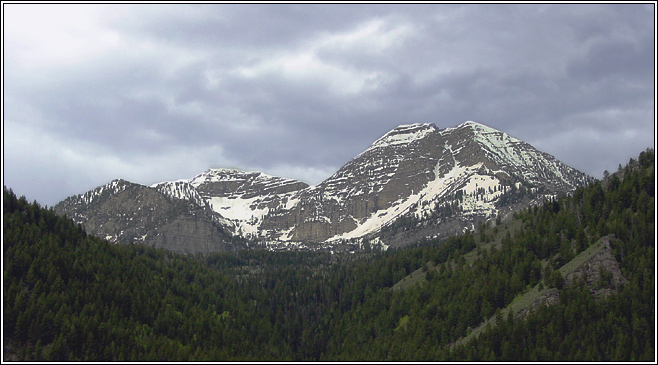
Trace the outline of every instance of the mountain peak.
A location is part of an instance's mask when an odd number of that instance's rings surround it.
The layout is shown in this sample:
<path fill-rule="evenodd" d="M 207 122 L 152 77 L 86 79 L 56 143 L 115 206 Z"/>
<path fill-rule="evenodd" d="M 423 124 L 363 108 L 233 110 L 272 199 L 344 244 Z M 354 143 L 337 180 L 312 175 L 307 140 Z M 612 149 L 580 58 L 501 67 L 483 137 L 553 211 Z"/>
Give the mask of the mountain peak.
<path fill-rule="evenodd" d="M 416 123 L 412 124 L 404 124 L 396 127 L 374 142 L 371 147 L 382 147 L 403 144 L 408 144 L 412 142 L 423 138 L 428 135 L 437 131 L 436 125 L 432 123 Z"/>
<path fill-rule="evenodd" d="M 476 132 L 484 132 L 488 133 L 495 132 L 501 132 L 489 126 L 488 126 L 478 122 L 472 121 L 466 121 L 456 127 L 456 129 L 470 128 Z"/>
<path fill-rule="evenodd" d="M 463 126 L 480 127 L 487 127 L 483 124 L 478 122 L 472 121 L 465 121 L 459 126 Z"/>
<path fill-rule="evenodd" d="M 204 183 L 210 182 L 239 180 L 243 180 L 249 177 L 257 176 L 261 173 L 257 172 L 252 172 L 231 168 L 211 168 L 196 176 L 188 180 L 192 185 L 197 186 Z"/>
<path fill-rule="evenodd" d="M 483 147 L 493 151 L 497 150 L 500 152 L 504 150 L 507 151 L 514 145 L 516 145 L 523 142 L 511 136 L 506 133 L 496 129 L 480 123 L 472 121 L 467 121 L 453 128 L 447 128 L 443 130 L 449 134 L 453 132 L 457 132 L 456 136 L 463 136 L 464 133 L 473 134 L 469 139 L 478 143 Z"/>
<path fill-rule="evenodd" d="M 435 128 L 436 130 L 436 125 L 433 123 L 412 123 L 408 124 L 403 124 L 399 125 L 392 130 L 393 131 L 397 130 L 418 129 L 431 128 Z"/>

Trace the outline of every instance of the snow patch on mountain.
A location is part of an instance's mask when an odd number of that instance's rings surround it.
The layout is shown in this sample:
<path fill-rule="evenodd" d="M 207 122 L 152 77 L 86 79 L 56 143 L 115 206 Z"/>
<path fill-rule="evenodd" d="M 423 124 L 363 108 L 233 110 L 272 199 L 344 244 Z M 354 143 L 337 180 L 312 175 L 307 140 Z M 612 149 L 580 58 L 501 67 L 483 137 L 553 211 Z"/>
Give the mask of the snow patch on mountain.
<path fill-rule="evenodd" d="M 162 193 L 170 198 L 174 199 L 178 199 L 185 200 L 192 202 L 197 205 L 202 206 L 206 204 L 203 198 L 199 195 L 197 191 L 188 181 L 184 180 L 180 180 L 176 181 L 166 182 L 157 183 L 150 186 L 156 189 Z"/>
<path fill-rule="evenodd" d="M 351 231 L 336 235 L 326 240 L 325 242 L 346 239 L 356 238 L 378 231 L 384 226 L 391 223 L 404 214 L 408 213 L 412 206 L 421 207 L 423 202 L 427 202 L 432 200 L 441 195 L 460 178 L 467 168 L 455 164 L 453 168 L 447 173 L 443 175 L 439 175 L 439 169 L 441 164 L 439 162 L 434 171 L 435 175 L 435 179 L 429 182 L 423 190 L 406 198 L 402 198 L 388 208 L 379 210 L 371 214 L 370 217 L 361 222 L 357 222 L 357 228 Z"/>
<path fill-rule="evenodd" d="M 262 221 L 263 216 L 269 212 L 269 208 L 257 208 L 257 203 L 262 199 L 257 197 L 246 199 L 235 197 L 211 197 L 208 201 L 212 210 L 218 213 L 227 219 L 233 222 L 239 233 L 245 235 L 253 235 L 257 233 L 259 225 Z"/>

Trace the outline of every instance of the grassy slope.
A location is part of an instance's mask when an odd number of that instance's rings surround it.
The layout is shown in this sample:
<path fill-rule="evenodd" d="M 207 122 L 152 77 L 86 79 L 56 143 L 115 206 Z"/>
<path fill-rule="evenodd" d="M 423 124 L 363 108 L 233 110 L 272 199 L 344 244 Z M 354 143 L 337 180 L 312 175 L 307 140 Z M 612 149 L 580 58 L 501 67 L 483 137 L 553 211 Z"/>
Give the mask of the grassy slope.
<path fill-rule="evenodd" d="M 516 230 L 522 228 L 522 223 L 520 219 L 512 219 L 495 227 L 489 228 L 485 233 L 492 238 L 487 242 L 481 241 L 479 234 L 474 234 L 477 248 L 463 255 L 466 262 L 471 265 L 480 257 L 480 251 L 485 249 L 500 248 L 502 239 L 508 232 L 513 236 Z M 527 291 L 520 294 L 505 308 L 501 310 L 502 317 L 505 318 L 509 312 L 516 313 L 529 308 L 536 299 L 546 294 L 551 288 L 540 288 L 539 284 Z M 588 259 L 599 252 L 603 246 L 601 242 L 597 242 L 575 257 L 575 258 L 558 269 L 564 278 L 565 277 L 583 264 Z M 428 270 L 438 270 L 433 262 L 427 262 L 427 268 L 423 267 L 416 270 L 392 286 L 391 290 L 403 290 L 426 280 L 426 274 Z M 496 316 L 493 316 L 476 327 L 468 336 L 456 341 L 453 345 L 459 345 L 477 337 L 488 325 L 493 326 L 496 324 Z M 493 228 L 497 228 L 495 235 Z M 453 267 L 457 265 L 453 261 Z"/>
<path fill-rule="evenodd" d="M 532 304 L 538 298 L 548 293 L 552 288 L 546 288 L 540 289 L 540 284 L 538 284 L 530 290 L 524 293 L 520 293 L 507 307 L 501 310 L 502 318 L 506 318 L 510 311 L 515 314 L 525 309 L 529 309 Z M 603 247 L 602 241 L 597 241 L 570 261 L 558 269 L 562 275 L 564 277 L 573 272 L 589 259 L 601 251 Z M 467 336 L 456 341 L 454 345 L 463 344 L 477 337 L 485 328 L 489 324 L 493 327 L 496 323 L 496 316 L 492 316 L 477 327 Z"/>

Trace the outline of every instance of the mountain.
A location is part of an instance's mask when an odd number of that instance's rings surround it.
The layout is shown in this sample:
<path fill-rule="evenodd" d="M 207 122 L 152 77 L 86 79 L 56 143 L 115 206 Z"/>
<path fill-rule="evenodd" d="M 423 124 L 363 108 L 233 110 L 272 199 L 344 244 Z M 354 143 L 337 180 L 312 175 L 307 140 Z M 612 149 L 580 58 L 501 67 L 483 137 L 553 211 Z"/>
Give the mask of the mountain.
<path fill-rule="evenodd" d="M 166 182 L 145 186 L 118 180 L 81 195 L 70 197 L 55 206 L 57 212 L 67 214 L 91 233 L 120 242 L 138 241 L 183 252 L 201 252 L 245 247 L 246 242 L 256 242 L 272 249 L 306 248 L 353 249 L 366 244 L 379 247 L 402 246 L 416 240 L 472 230 L 482 221 L 504 217 L 514 211 L 557 195 L 569 193 L 593 179 L 522 141 L 479 123 L 469 121 L 453 128 L 438 129 L 434 124 L 417 124 L 401 125 L 390 131 L 320 184 L 312 186 L 296 180 L 231 169 L 211 169 L 190 179 Z"/>
<path fill-rule="evenodd" d="M 232 250 L 242 248 L 223 227 L 223 217 L 211 210 L 188 184 L 180 182 L 169 183 L 163 186 L 154 188 L 121 180 L 114 180 L 107 184 L 81 195 L 70 197 L 57 204 L 54 208 L 56 212 L 65 214 L 76 222 L 82 223 L 87 231 L 97 236 L 113 242 L 125 243 L 144 242 L 154 246 L 180 252 L 203 252 Z"/>
<path fill-rule="evenodd" d="M 305 250 L 280 252 L 245 250 L 190 256 L 142 245 L 117 245 L 87 234 L 81 226 L 3 188 L 3 360 L 44 362 L 231 361 L 256 362 L 274 361 L 427 362 L 487 361 L 492 362 L 655 362 L 655 150 L 647 149 L 622 169 L 568 195 L 515 213 L 511 219 L 464 234 L 430 240 L 402 249 L 344 254 Z M 135 188 L 119 181 L 86 197 L 121 194 Z M 181 181 L 178 192 L 186 192 Z"/>

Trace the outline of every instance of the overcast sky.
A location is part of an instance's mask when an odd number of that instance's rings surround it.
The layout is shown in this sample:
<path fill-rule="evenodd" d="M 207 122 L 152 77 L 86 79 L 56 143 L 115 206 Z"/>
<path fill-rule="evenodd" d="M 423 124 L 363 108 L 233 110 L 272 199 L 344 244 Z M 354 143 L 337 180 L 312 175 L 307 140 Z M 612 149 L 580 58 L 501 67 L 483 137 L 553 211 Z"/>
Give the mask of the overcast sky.
<path fill-rule="evenodd" d="M 433 123 L 444 129 L 472 119 L 518 138 L 597 179 L 654 144 L 655 120 L 655 4 L 617 5 L 479 5 L 247 4 L 153 5 L 119 4 L 93 5 L 4 4 L 3 184 L 29 199 L 51 206 L 70 195 L 82 193 L 119 177 L 142 184 L 189 178 L 210 168 L 231 167 L 298 179 L 314 185 L 322 181 L 392 128 L 406 123 Z"/>

